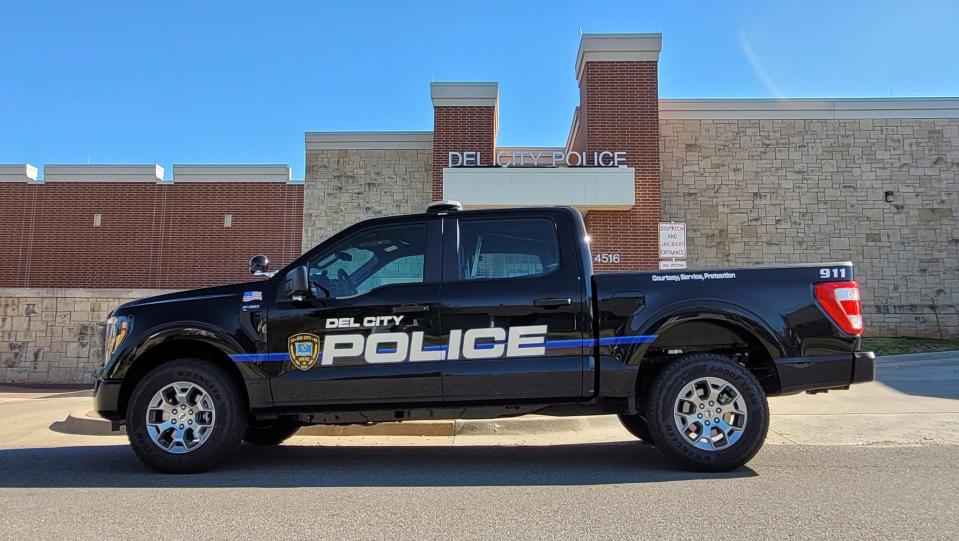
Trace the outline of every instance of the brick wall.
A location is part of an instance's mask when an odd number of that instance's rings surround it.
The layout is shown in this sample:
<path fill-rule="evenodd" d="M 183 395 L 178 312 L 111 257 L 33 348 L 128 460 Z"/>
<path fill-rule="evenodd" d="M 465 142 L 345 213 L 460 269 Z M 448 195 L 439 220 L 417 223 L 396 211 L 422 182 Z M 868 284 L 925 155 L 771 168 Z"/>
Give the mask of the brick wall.
<path fill-rule="evenodd" d="M 492 166 L 494 159 L 496 110 L 495 106 L 434 106 L 434 129 L 432 171 L 432 200 L 443 200 L 443 168 L 449 164 L 449 152 L 480 152 L 480 166 Z"/>
<path fill-rule="evenodd" d="M 585 129 L 585 148 L 590 154 L 597 151 L 626 151 L 627 164 L 635 169 L 635 189 L 636 205 L 627 211 L 590 211 L 586 217 L 586 227 L 592 239 L 591 247 L 594 253 L 619 253 L 622 261 L 618 264 L 595 263 L 597 270 L 648 269 L 658 267 L 658 224 L 661 211 L 657 61 L 605 62 L 586 62 L 581 82 L 580 129 Z"/>
<path fill-rule="evenodd" d="M 304 192 L 302 251 L 306 251 L 347 226 L 372 217 L 424 212 L 431 198 L 433 152 L 428 149 L 393 149 L 389 150 L 308 150 L 307 155 L 307 171 Z"/>
<path fill-rule="evenodd" d="M 21 271 L 21 264 L 23 257 L 23 244 L 25 240 L 25 234 L 29 229 L 29 210 L 25 204 L 27 196 L 28 184 L 19 182 L 0 182 L 0 255 L 6 268 L 0 275 L 0 284 L 11 282 Z"/>
<path fill-rule="evenodd" d="M 690 266 L 723 266 L 762 263 L 798 263 L 853 260 L 857 267 L 867 330 L 870 334 L 959 338 L 959 119 L 857 119 L 845 120 L 662 120 L 663 219 L 686 222 Z M 892 192 L 892 202 L 885 202 L 886 192 Z"/>
<path fill-rule="evenodd" d="M 40 184 L 0 183 L 0 245 L 5 259 L 12 260 L 10 271 L 0 274 L 0 287 L 147 287 L 174 288 L 202 286 L 248 279 L 247 259 L 260 252 L 269 255 L 277 268 L 299 255 L 302 231 L 302 186 L 267 182 L 225 182 L 162 184 L 138 182 L 52 182 Z M 223 227 L 225 214 L 232 214 L 232 227 Z M 101 214 L 100 227 L 94 227 L 94 214 Z"/>
<path fill-rule="evenodd" d="M 303 186 L 279 183 L 248 182 L 244 183 L 193 183 L 159 187 L 160 191 L 174 189 L 165 193 L 161 240 L 157 255 L 161 279 L 153 287 L 190 287 L 195 285 L 250 280 L 248 262 L 251 256 L 262 253 L 270 257 L 272 270 L 279 269 L 300 255 L 303 212 Z M 224 216 L 232 213 L 232 227 L 224 228 Z"/>

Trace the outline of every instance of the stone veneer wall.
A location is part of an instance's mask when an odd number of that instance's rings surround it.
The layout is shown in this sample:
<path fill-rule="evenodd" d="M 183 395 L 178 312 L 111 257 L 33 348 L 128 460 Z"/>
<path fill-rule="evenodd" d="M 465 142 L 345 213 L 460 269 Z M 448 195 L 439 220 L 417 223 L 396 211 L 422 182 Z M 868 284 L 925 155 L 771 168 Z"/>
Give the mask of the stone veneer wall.
<path fill-rule="evenodd" d="M 424 212 L 431 199 L 433 150 L 425 149 L 351 150 L 308 150 L 304 193 L 302 246 L 304 252 L 347 226 L 369 218 L 391 215 Z"/>
<path fill-rule="evenodd" d="M 959 338 L 959 155 L 959 119 L 855 119 L 851 120 L 661 120 L 663 220 L 687 222 L 689 266 L 722 266 L 764 263 L 796 263 L 853 260 L 857 267 L 868 334 Z M 885 202 L 886 192 L 892 192 L 892 202 Z"/>
<path fill-rule="evenodd" d="M 0 288 L 0 383 L 26 383 L 49 384 L 79 383 L 92 384 L 96 373 L 102 365 L 104 322 L 109 312 L 120 304 L 136 299 L 170 292 L 165 290 L 105 289 L 62 289 Z"/>

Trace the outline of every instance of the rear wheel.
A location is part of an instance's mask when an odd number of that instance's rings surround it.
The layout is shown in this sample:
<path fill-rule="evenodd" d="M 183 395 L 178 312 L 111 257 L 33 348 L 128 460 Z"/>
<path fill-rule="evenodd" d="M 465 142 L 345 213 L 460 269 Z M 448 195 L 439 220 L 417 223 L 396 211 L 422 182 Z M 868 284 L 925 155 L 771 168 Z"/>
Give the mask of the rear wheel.
<path fill-rule="evenodd" d="M 166 473 L 191 473 L 207 470 L 237 448 L 246 426 L 246 413 L 238 386 L 223 369 L 204 359 L 189 359 L 183 358 L 164 363 L 145 375 L 133 391 L 127 407 L 127 432 L 133 450 L 142 461 L 154 469 Z"/>
<path fill-rule="evenodd" d="M 277 424 L 262 426 L 252 426 L 248 427 L 242 439 L 247 443 L 257 445 L 278 445 L 293 435 L 301 427 L 291 423 L 275 423 Z"/>
<path fill-rule="evenodd" d="M 756 454 L 764 442 L 768 428 L 769 414 L 766 397 L 760 384 L 748 369 L 724 356 L 711 354 L 699 354 L 685 357 L 666 367 L 657 375 L 650 389 L 647 411 L 650 432 L 661 451 L 685 468 L 698 471 L 728 471 L 742 466 Z"/>
<path fill-rule="evenodd" d="M 645 418 L 639 414 L 629 415 L 619 414 L 618 417 L 624 427 L 633 435 L 639 439 L 650 444 L 654 444 L 655 443 L 649 429 L 648 424 Z"/>

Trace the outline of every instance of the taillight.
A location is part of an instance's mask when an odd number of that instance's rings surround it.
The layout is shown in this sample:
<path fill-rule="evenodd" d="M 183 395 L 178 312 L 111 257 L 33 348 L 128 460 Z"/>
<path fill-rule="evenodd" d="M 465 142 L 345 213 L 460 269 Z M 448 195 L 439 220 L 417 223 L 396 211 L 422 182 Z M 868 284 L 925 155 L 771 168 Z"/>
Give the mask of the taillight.
<path fill-rule="evenodd" d="M 859 335 L 863 333 L 863 325 L 860 302 L 859 287 L 858 283 L 854 281 L 846 281 L 842 282 L 830 282 L 815 284 L 815 296 L 820 305 L 834 322 L 845 332 L 852 335 Z"/>

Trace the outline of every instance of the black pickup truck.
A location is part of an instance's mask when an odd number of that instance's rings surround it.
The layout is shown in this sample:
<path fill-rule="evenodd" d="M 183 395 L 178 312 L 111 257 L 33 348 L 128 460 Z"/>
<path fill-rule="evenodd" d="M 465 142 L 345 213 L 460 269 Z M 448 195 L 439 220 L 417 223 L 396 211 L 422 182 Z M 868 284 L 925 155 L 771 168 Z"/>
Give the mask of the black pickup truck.
<path fill-rule="evenodd" d="M 145 463 L 163 472 L 192 472 L 209 468 L 244 442 L 277 445 L 303 425 L 368 423 L 422 419 L 489 418 L 536 413 L 552 415 L 617 414 L 631 434 L 656 446 L 682 467 L 706 471 L 724 471 L 744 465 L 761 447 L 770 421 L 766 396 L 844 388 L 874 378 L 874 355 L 858 351 L 863 328 L 857 287 L 851 263 L 702 270 L 593 273 L 588 236 L 579 212 L 563 207 L 462 211 L 458 204 L 434 204 L 423 214 L 373 219 L 351 226 L 304 254 L 273 276 L 263 255 L 251 259 L 251 271 L 267 279 L 158 296 L 120 305 L 106 323 L 104 364 L 95 387 L 96 410 L 116 426 L 125 425 L 134 451 Z"/>

